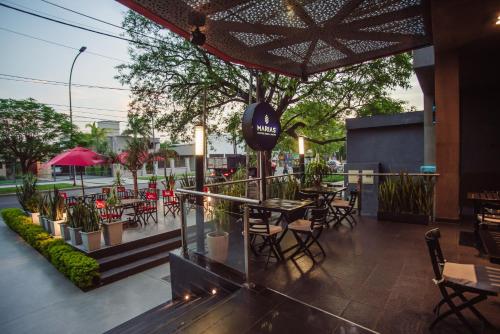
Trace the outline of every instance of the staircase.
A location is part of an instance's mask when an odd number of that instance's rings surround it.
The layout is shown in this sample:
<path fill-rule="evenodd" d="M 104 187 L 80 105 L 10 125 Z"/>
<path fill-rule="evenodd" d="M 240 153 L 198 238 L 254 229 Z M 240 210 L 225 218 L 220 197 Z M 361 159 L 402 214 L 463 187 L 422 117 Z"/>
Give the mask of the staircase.
<path fill-rule="evenodd" d="M 167 232 L 140 239 L 115 246 L 101 249 L 88 255 L 99 261 L 100 269 L 100 284 L 105 285 L 164 263 L 168 262 L 169 258 L 169 252 L 174 249 L 181 247 L 181 243 L 180 230 L 176 230 Z"/>

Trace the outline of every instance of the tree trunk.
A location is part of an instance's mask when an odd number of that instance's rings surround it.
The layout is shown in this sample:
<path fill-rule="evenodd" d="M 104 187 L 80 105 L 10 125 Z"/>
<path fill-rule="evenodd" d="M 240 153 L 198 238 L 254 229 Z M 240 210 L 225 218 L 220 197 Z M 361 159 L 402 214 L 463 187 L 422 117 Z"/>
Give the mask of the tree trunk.
<path fill-rule="evenodd" d="M 133 181 L 134 189 L 135 198 L 136 197 L 138 196 L 138 185 L 137 170 L 135 170 L 130 172 L 132 172 Z"/>

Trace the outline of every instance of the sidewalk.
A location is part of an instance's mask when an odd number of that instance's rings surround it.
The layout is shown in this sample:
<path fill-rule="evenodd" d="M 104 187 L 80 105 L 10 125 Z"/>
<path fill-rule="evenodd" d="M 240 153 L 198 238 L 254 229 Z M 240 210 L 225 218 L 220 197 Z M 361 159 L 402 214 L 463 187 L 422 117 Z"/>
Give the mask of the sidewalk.
<path fill-rule="evenodd" d="M 76 287 L 60 273 L 42 256 L 23 241 L 0 220 L 0 290 L 0 333 L 102 333 L 146 311 L 171 299 L 170 283 L 162 279 L 170 273 L 169 264 L 159 266 L 103 287 L 84 293 Z"/>
<path fill-rule="evenodd" d="M 114 177 L 94 177 L 90 178 L 84 178 L 84 185 L 86 188 L 106 186 L 112 185 L 114 181 Z M 38 184 L 41 185 L 47 185 L 65 183 L 73 184 L 73 179 L 62 178 L 55 181 L 39 181 Z M 133 185 L 133 178 L 122 178 L 125 185 Z M 0 188 L 6 188 L 15 187 L 15 184 L 1 184 Z M 149 182 L 146 180 L 140 180 L 139 178 L 138 183 L 141 184 L 146 184 Z M 81 180 L 77 178 L 76 183 L 77 187 L 81 185 Z M 18 186 L 21 185 L 20 179 L 17 183 Z"/>

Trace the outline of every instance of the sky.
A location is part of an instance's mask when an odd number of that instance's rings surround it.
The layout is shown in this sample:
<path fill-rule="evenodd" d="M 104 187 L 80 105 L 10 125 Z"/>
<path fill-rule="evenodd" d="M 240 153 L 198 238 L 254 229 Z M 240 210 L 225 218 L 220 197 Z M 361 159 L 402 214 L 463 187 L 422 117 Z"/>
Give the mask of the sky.
<path fill-rule="evenodd" d="M 85 124 L 100 120 L 119 120 L 123 130 L 126 125 L 127 106 L 130 100 L 129 93 L 114 77 L 117 73 L 116 66 L 129 60 L 127 42 L 84 31 L 0 7 L 0 44 L 2 48 L 0 55 L 0 98 L 24 99 L 30 97 L 53 106 L 57 111 L 69 114 L 68 86 L 33 83 L 19 77 L 68 82 L 71 65 L 81 45 L 88 48 L 77 60 L 73 71 L 72 84 L 83 84 L 110 87 L 121 89 L 103 89 L 72 86 L 72 101 L 74 122 L 85 131 Z M 117 35 L 121 33 L 120 29 L 74 14 L 39 0 L 0 0 L 0 2 L 56 19 Z M 51 2 L 115 24 L 120 25 L 127 8 L 113 0 L 87 0 L 83 1 L 65 0 L 49 0 Z M 399 89 L 393 92 L 391 96 L 408 102 L 408 106 L 414 106 L 418 111 L 423 109 L 423 96 L 415 75 L 411 79 L 412 88 L 407 90 Z M 49 41 L 50 43 L 31 38 L 26 35 Z M 65 46 L 50 44 L 57 43 Z"/>

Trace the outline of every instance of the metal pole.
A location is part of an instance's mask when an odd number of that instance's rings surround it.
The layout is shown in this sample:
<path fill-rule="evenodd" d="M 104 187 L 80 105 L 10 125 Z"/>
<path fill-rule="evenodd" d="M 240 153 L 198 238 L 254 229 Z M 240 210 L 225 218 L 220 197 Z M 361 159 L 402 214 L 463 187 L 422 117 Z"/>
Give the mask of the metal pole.
<path fill-rule="evenodd" d="M 260 192 L 260 200 L 262 201 L 266 199 L 267 198 L 266 187 L 266 152 L 264 151 L 259 151 L 260 163 L 260 179 L 261 183 Z"/>
<path fill-rule="evenodd" d="M 155 114 L 151 113 L 152 138 L 153 152 L 153 156 L 155 156 L 156 152 L 155 134 L 154 131 L 154 115 Z M 156 156 L 153 162 L 153 175 L 156 176 L 157 174 L 157 161 Z"/>
<path fill-rule="evenodd" d="M 243 236 L 244 234 L 244 250 L 245 272 L 245 282 L 244 286 L 248 288 L 252 288 L 255 286 L 254 285 L 251 281 L 250 277 L 249 258 L 249 222 L 248 224 L 249 218 L 249 208 L 247 204 L 245 204 L 244 207 L 243 225 L 244 231 Z"/>
<path fill-rule="evenodd" d="M 361 205 L 362 197 L 362 173 L 359 173 L 359 171 L 358 171 L 359 175 L 358 173 L 358 204 L 357 206 L 358 211 L 358 215 L 361 215 L 362 203 Z"/>
<path fill-rule="evenodd" d="M 304 154 L 299 154 L 299 164 L 300 172 L 299 170 L 301 177 L 301 184 L 304 185 L 305 183 L 305 161 Z"/>
<path fill-rule="evenodd" d="M 197 243 L 197 251 L 203 255 L 205 249 L 204 244 L 204 218 L 203 201 L 203 197 L 199 196 L 196 196 L 196 229 L 197 233 L 196 237 Z M 204 177 L 203 173 L 204 159 L 204 155 L 195 155 L 195 187 L 196 191 L 202 192 L 203 190 Z"/>
<path fill-rule="evenodd" d="M 181 239 L 183 257 L 188 255 L 187 238 L 187 228 L 185 210 L 185 200 L 186 196 L 181 194 L 179 195 L 180 207 L 180 211 L 181 231 Z"/>
<path fill-rule="evenodd" d="M 70 136 L 70 140 L 72 144 L 73 142 L 73 134 L 74 136 L 73 130 L 72 99 L 71 89 L 72 79 L 72 74 L 75 63 L 78 57 L 86 50 L 86 46 L 82 46 L 79 50 L 78 54 L 76 55 L 74 59 L 70 70 L 69 83 L 68 88 L 69 86 L 69 98 L 70 118 L 71 127 Z M 76 169 L 73 165 L 73 186 L 77 185 L 76 184 Z M 70 169 L 71 171 L 71 166 Z"/>

